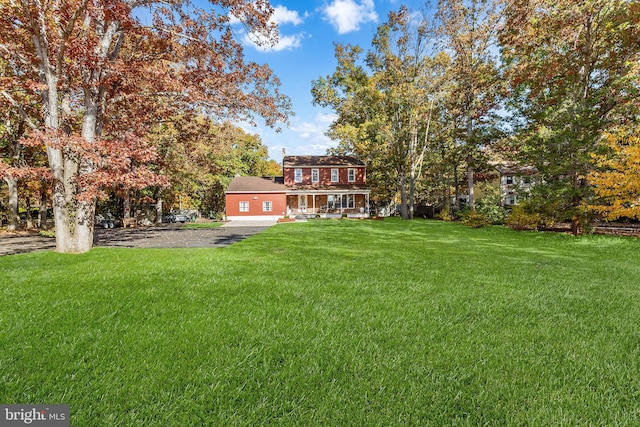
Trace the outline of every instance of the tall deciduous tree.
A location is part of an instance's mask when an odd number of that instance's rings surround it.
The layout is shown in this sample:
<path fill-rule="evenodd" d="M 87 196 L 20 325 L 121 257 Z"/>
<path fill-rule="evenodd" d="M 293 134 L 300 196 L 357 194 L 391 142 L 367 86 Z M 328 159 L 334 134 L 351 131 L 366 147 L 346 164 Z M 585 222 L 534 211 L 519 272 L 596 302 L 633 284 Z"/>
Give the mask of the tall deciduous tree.
<path fill-rule="evenodd" d="M 501 33 L 504 60 L 513 89 L 513 101 L 520 118 L 524 160 L 535 165 L 541 173 L 542 185 L 536 186 L 536 192 L 543 193 L 543 199 L 561 219 L 571 219 L 573 233 L 580 233 L 584 222 L 588 220 L 588 203 L 592 190 L 586 178 L 593 169 L 593 154 L 601 143 L 603 132 L 615 125 L 637 120 L 639 88 L 637 63 L 640 59 L 640 4 L 635 0 L 532 0 L 528 1 L 505 0 L 505 24 Z"/>
<path fill-rule="evenodd" d="M 491 141 L 485 136 L 492 133 L 486 131 L 493 126 L 492 114 L 498 109 L 502 91 L 497 62 L 497 31 L 499 27 L 500 17 L 497 8 L 498 2 L 494 0 L 439 0 L 437 13 L 438 29 L 442 47 L 451 57 L 451 65 L 448 70 L 449 88 L 447 109 L 452 123 L 456 124 L 454 140 L 465 150 L 467 164 L 468 204 L 473 209 L 475 205 L 474 194 L 474 172 L 478 158 L 482 154 L 478 149 Z"/>
<path fill-rule="evenodd" d="M 314 81 L 312 91 L 315 103 L 334 108 L 339 117 L 331 126 L 330 135 L 341 141 L 344 151 L 355 153 L 367 162 L 372 178 L 379 178 L 394 183 L 401 196 L 401 212 L 404 219 L 413 218 L 416 182 L 422 171 L 422 167 L 429 142 L 434 107 L 446 58 L 441 56 L 435 58 L 429 55 L 431 46 L 425 21 L 412 21 L 412 15 L 407 8 L 401 7 L 399 11 L 389 13 L 388 21 L 379 27 L 365 61 L 369 72 L 359 63 L 361 50 L 357 47 L 336 46 L 338 65 L 333 75 Z"/>
<path fill-rule="evenodd" d="M 263 145 L 258 136 L 246 133 L 240 128 L 229 123 L 219 124 L 204 116 L 193 116 L 189 114 L 183 114 L 156 127 L 148 137 L 157 147 L 160 157 L 157 162 L 157 166 L 170 182 L 170 187 L 156 194 L 171 205 L 181 197 L 188 197 L 193 203 L 195 208 L 205 212 L 221 212 L 224 208 L 224 191 L 235 175 L 280 176 L 282 172 L 281 166 L 273 161 L 269 162 L 267 147 Z"/>
<path fill-rule="evenodd" d="M 218 118 L 251 120 L 254 114 L 261 115 L 269 125 L 285 119 L 289 110 L 288 99 L 280 95 L 277 89 L 279 83 L 267 67 L 244 61 L 241 45 L 234 40 L 230 23 L 231 15 L 238 17 L 252 30 L 264 35 L 264 40 L 275 40 L 275 28 L 268 22 L 273 9 L 266 0 L 257 1 L 239 0 L 211 1 L 208 10 L 202 10 L 188 0 L 175 0 L 167 2 L 144 0 L 64 0 L 53 2 L 17 0 L 0 4 L 0 57 L 19 68 L 21 90 L 39 95 L 42 100 L 41 127 L 32 122 L 32 143 L 46 146 L 49 166 L 53 177 L 53 202 L 57 250 L 63 252 L 85 252 L 92 247 L 95 200 L 101 187 L 118 180 L 131 187 L 140 187 L 155 182 L 153 173 L 144 165 L 155 157 L 154 149 L 143 138 L 148 126 L 176 111 L 194 109 L 206 111 Z M 134 8 L 144 8 L 152 18 L 148 26 L 135 17 Z M 4 82 L 0 82 L 2 95 L 15 103 L 19 102 Z"/>

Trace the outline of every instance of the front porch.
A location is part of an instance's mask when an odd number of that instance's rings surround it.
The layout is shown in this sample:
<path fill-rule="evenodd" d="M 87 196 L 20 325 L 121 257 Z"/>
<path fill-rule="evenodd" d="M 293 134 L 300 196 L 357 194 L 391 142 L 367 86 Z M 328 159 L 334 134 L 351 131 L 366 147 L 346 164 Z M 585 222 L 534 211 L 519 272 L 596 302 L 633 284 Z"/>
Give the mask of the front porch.
<path fill-rule="evenodd" d="M 287 194 L 287 214 L 291 216 L 301 216 L 309 218 L 313 218 L 319 216 L 321 218 L 339 218 L 344 216 L 358 218 L 369 216 L 369 191 L 364 192 L 334 192 L 330 193 L 324 192 L 300 192 Z"/>

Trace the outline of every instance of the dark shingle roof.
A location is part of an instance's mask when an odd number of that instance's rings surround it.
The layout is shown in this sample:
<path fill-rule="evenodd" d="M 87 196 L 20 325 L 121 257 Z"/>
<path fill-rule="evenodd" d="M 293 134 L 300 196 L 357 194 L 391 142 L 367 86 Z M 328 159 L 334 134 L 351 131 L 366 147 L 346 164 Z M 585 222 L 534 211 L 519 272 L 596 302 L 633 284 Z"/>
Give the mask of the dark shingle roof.
<path fill-rule="evenodd" d="M 232 181 L 227 189 L 227 192 L 284 192 L 288 189 L 283 185 L 283 177 L 243 177 L 237 176 Z"/>
<path fill-rule="evenodd" d="M 537 167 L 531 166 L 522 166 L 514 162 L 504 162 L 497 165 L 496 168 L 502 175 L 508 174 L 525 175 L 534 175 L 538 173 Z"/>
<path fill-rule="evenodd" d="M 364 162 L 353 156 L 285 156 L 283 160 L 284 167 L 291 167 L 332 166 L 365 166 Z"/>

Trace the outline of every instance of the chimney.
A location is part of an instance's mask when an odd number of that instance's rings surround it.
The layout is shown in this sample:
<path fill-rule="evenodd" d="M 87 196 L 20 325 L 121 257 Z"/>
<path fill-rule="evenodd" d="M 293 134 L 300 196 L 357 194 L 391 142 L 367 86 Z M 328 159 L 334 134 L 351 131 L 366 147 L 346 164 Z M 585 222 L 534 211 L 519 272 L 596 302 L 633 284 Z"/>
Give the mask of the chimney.
<path fill-rule="evenodd" d="M 282 149 L 282 169 L 283 183 L 284 181 L 284 175 L 285 177 L 284 168 L 284 161 L 286 154 L 286 149 L 284 146 Z"/>

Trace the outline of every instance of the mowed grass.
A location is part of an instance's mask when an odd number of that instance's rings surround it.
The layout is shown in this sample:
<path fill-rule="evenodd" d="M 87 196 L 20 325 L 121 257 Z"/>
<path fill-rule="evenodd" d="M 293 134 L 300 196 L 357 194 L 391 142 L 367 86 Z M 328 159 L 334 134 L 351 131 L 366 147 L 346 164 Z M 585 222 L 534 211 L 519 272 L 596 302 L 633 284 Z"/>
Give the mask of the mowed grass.
<path fill-rule="evenodd" d="M 188 250 L 95 249 L 84 255 L 34 253 L 0 258 L 0 403 L 69 403 L 74 426 L 327 425 L 493 425 L 640 425 L 640 239 L 517 232 L 502 228 L 470 229 L 455 223 L 388 220 L 382 221 L 331 220 L 280 224 L 228 248 Z"/>

